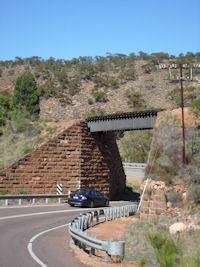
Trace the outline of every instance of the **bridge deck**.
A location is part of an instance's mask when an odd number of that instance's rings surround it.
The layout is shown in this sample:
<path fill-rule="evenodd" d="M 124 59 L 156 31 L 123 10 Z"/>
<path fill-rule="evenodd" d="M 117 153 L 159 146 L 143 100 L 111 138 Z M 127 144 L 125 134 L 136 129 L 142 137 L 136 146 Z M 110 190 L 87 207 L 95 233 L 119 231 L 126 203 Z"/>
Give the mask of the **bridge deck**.
<path fill-rule="evenodd" d="M 137 130 L 152 129 L 154 126 L 158 111 L 159 112 L 163 110 L 148 110 L 146 111 L 138 112 L 120 113 L 102 116 L 91 117 L 87 119 L 88 123 L 88 126 L 91 132 L 113 131 L 120 131 Z"/>

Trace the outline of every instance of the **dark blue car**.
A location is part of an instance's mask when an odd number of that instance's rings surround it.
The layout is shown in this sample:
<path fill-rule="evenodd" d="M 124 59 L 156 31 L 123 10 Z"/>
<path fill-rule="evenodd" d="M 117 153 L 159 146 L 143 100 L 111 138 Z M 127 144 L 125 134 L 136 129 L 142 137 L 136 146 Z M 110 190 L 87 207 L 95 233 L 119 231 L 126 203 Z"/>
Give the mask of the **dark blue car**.
<path fill-rule="evenodd" d="M 81 189 L 77 191 L 70 194 L 70 197 L 68 198 L 68 202 L 70 206 L 87 207 L 92 207 L 90 208 L 104 206 L 109 206 L 109 200 L 108 198 L 104 196 L 99 192 L 94 189 Z"/>

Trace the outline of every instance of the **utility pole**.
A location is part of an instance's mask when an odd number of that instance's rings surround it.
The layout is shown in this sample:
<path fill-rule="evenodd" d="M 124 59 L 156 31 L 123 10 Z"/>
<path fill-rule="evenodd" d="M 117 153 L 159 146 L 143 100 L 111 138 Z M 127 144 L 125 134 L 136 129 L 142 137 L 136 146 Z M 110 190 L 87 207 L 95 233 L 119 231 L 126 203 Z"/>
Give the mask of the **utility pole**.
<path fill-rule="evenodd" d="M 200 68 L 200 64 L 199 63 L 187 64 L 179 64 L 173 63 L 168 65 L 164 64 L 159 64 L 158 67 L 160 69 L 167 69 L 168 67 L 169 73 L 169 79 L 172 80 L 179 80 L 180 82 L 180 89 L 181 101 L 182 127 L 182 163 L 184 167 L 187 162 L 186 161 L 185 136 L 185 129 L 184 110 L 184 93 L 183 82 L 184 80 L 188 80 L 192 81 L 193 79 L 193 69 L 196 68 Z M 171 69 L 179 69 L 179 73 L 178 77 L 174 78 L 171 72 Z M 183 69 L 189 69 L 189 75 L 184 77 L 183 73 Z"/>
<path fill-rule="evenodd" d="M 181 104 L 182 120 L 182 162 L 184 166 L 186 163 L 185 145 L 185 128 L 184 111 L 184 104 L 183 87 L 183 67 L 181 63 L 180 66 L 180 79 L 181 95 Z"/>

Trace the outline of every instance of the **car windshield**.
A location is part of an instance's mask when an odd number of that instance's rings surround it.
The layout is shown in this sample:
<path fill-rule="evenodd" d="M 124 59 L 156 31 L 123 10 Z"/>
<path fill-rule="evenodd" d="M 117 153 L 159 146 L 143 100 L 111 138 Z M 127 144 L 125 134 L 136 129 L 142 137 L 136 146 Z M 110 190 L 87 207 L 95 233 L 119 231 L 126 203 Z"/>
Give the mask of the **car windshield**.
<path fill-rule="evenodd" d="M 74 193 L 81 194 L 87 194 L 91 191 L 87 189 L 81 189 L 77 191 Z"/>

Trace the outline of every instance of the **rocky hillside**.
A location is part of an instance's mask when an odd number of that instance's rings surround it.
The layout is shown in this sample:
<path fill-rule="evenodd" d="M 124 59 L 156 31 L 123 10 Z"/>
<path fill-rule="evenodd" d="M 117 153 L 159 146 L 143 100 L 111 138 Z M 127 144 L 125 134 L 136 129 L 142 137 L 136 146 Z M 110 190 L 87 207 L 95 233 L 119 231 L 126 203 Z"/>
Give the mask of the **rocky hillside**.
<path fill-rule="evenodd" d="M 0 92 L 4 92 L 12 94 L 16 77 L 28 69 L 35 75 L 40 92 L 40 113 L 41 117 L 61 119 L 69 119 L 85 117 L 94 114 L 108 113 L 156 108 L 172 109 L 180 105 L 179 81 L 175 81 L 169 80 L 169 73 L 168 69 L 159 70 L 156 65 L 159 63 L 168 64 L 172 62 L 193 62 L 200 61 L 200 54 L 187 53 L 176 58 L 165 53 L 156 53 L 149 55 L 142 52 L 137 56 L 135 54 L 125 55 L 119 54 L 93 58 L 87 57 L 81 57 L 77 59 L 67 60 L 57 60 L 53 58 L 46 60 L 36 57 L 25 59 L 17 58 L 13 61 L 0 61 Z M 194 79 L 192 82 L 184 81 L 186 105 L 188 104 L 200 94 L 200 71 L 194 72 Z"/>
<path fill-rule="evenodd" d="M 25 154 L 30 152 L 39 144 L 49 139 L 56 130 L 60 128 L 59 123 L 64 126 L 66 121 L 99 114 L 159 108 L 171 110 L 180 106 L 180 85 L 178 80 L 169 80 L 169 69 L 158 69 L 158 62 L 167 65 L 174 62 L 183 63 L 200 62 L 200 53 L 189 53 L 176 57 L 163 53 L 156 53 L 149 55 L 140 51 L 139 55 L 132 54 L 128 55 L 119 54 L 93 58 L 85 57 L 69 60 L 60 60 L 52 58 L 45 60 L 38 57 L 33 57 L 25 59 L 17 58 L 13 61 L 0 61 L 0 151 L 1 155 L 0 162 L 0 170 Z M 135 131 L 118 135 L 119 147 L 123 160 L 134 162 L 147 162 L 152 136 L 152 131 L 139 132 Z M 168 171 L 172 164 L 171 155 L 176 154 L 176 146 L 171 150 L 171 137 L 180 137 L 179 130 L 176 124 L 170 130 L 166 122 L 167 115 L 163 128 L 159 133 L 159 147 L 156 158 L 156 164 L 152 168 L 154 175 L 165 178 Z M 30 96 L 29 90 L 24 90 L 18 99 L 13 93 L 15 85 L 16 78 L 27 70 L 29 70 L 36 85 L 36 89 L 40 106 L 40 117 L 32 118 L 25 109 L 21 109 L 17 105 L 26 93 L 26 97 Z M 184 81 L 184 98 L 185 106 L 189 106 L 195 102 L 195 107 L 200 114 L 200 70 L 193 71 L 193 81 Z M 188 158 L 191 165 L 197 165 L 198 159 L 194 151 L 199 151 L 199 136 L 193 138 L 196 133 L 192 128 L 188 133 L 188 145 L 193 156 Z M 171 75 L 178 75 L 178 69 L 171 70 Z M 178 174 L 181 164 L 177 167 L 176 174 Z M 177 151 L 181 150 L 179 144 Z M 165 151 L 169 147 L 169 151 Z"/>

